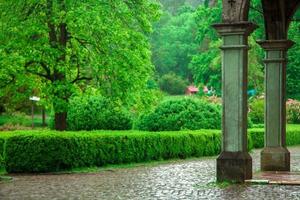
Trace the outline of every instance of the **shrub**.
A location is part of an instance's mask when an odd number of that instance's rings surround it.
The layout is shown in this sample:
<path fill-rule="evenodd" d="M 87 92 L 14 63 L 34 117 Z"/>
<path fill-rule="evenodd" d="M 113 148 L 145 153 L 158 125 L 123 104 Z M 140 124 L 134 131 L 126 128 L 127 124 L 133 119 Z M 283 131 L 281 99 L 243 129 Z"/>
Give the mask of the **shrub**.
<path fill-rule="evenodd" d="M 141 130 L 156 131 L 173 131 L 187 129 L 191 130 L 206 129 L 221 129 L 221 106 L 213 104 L 193 98 L 186 98 L 184 99 L 170 100 L 162 102 L 152 113 L 142 116 L 137 123 L 137 128 Z"/>
<path fill-rule="evenodd" d="M 1 154 L 0 157 L 0 172 L 4 171 L 2 170 L 5 169 L 5 163 L 3 158 Z"/>
<path fill-rule="evenodd" d="M 260 128 L 254 128 L 256 129 L 252 129 L 248 130 L 248 134 L 252 140 L 253 149 L 254 148 L 263 148 L 264 146 L 264 129 Z"/>
<path fill-rule="evenodd" d="M 291 99 L 289 99 L 286 104 L 287 106 L 287 122 L 293 124 L 299 124 L 300 122 L 300 101 L 295 100 Z"/>
<path fill-rule="evenodd" d="M 101 166 L 109 164 L 117 164 L 176 158 L 211 156 L 219 154 L 221 145 L 221 136 L 219 130 L 202 130 L 198 131 L 162 132 L 155 133 L 130 131 L 103 131 L 81 132 L 32 131 L 17 131 L 9 133 L 5 132 L 0 134 L 0 157 L 4 158 L 4 163 L 6 171 L 11 172 L 47 172 L 63 170 L 79 167 Z M 264 129 L 251 129 L 248 133 L 248 150 L 254 148 L 262 148 L 264 145 Z M 287 129 L 287 145 L 293 145 L 300 144 L 300 129 L 299 125 L 289 125 Z"/>
<path fill-rule="evenodd" d="M 122 132 L 101 131 L 73 133 L 75 132 L 47 132 L 43 131 L 25 132 L 14 132 L 11 136 L 6 138 L 5 153 L 5 167 L 8 172 L 47 172 L 63 170 L 79 167 L 102 166 L 108 164 L 115 164 L 137 162 L 175 158 L 181 158 L 207 156 L 217 155 L 220 151 L 220 131 L 203 130 L 201 131 L 161 132 L 156 134 L 145 132 L 122 131 Z"/>
<path fill-rule="evenodd" d="M 78 97 L 74 98 L 70 101 L 67 120 L 68 124 L 68 130 L 98 130 L 102 129 L 109 130 L 126 130 L 132 128 L 132 118 L 128 112 L 109 100 L 103 97 L 97 96 L 93 96 L 86 98 L 80 98 Z"/>
<path fill-rule="evenodd" d="M 299 145 L 300 143 L 300 129 L 299 125 L 290 125 L 287 127 L 286 136 L 286 144 L 289 146 L 295 145 Z M 255 128 L 257 129 L 250 129 L 248 132 L 252 140 L 254 149 L 255 148 L 263 148 L 264 146 L 264 129 L 260 128 Z"/>
<path fill-rule="evenodd" d="M 168 93 L 168 94 L 173 95 L 177 95 L 184 94 L 187 86 L 187 82 L 184 80 L 179 76 L 174 73 L 169 73 L 164 75 L 163 75 L 159 81 L 159 85 L 161 90 Z"/>
<path fill-rule="evenodd" d="M 0 102 L 0 115 L 4 113 L 5 113 L 5 109 L 4 104 L 3 106 Z"/>
<path fill-rule="evenodd" d="M 255 99 L 249 104 L 250 110 L 249 115 L 248 115 L 251 119 L 252 122 L 256 124 L 263 124 L 264 122 L 264 99 Z"/>

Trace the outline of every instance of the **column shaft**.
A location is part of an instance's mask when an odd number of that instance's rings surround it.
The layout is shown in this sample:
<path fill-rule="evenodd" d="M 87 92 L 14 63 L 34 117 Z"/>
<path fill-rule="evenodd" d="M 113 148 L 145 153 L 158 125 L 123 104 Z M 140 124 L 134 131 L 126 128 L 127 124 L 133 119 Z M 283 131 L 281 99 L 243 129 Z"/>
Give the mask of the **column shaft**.
<path fill-rule="evenodd" d="M 266 50 L 265 67 L 265 136 L 265 147 L 261 153 L 261 167 L 262 171 L 290 171 L 290 154 L 286 147 L 285 141 L 286 133 L 286 66 L 287 60 L 286 56 L 287 50 L 294 44 L 288 40 L 269 40 L 267 41 L 263 41 L 257 42 Z"/>
<path fill-rule="evenodd" d="M 222 37 L 223 41 L 222 52 L 222 86 L 223 104 L 222 127 L 222 134 L 223 138 L 222 145 L 222 151 L 217 160 L 217 180 L 220 181 L 228 180 L 242 182 L 246 179 L 251 179 L 252 175 L 252 160 L 247 151 L 247 81 L 248 59 L 248 36 L 257 27 L 253 24 L 248 22 L 242 23 L 220 24 L 213 25 Z"/>

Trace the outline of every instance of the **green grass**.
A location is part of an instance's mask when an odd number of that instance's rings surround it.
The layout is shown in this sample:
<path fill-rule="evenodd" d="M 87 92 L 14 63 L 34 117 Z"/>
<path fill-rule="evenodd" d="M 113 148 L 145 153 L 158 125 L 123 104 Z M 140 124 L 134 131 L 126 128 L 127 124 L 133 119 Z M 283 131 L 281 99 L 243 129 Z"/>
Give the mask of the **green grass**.
<path fill-rule="evenodd" d="M 27 127 L 31 127 L 32 125 L 32 120 L 31 116 L 25 115 L 27 116 L 19 115 L 15 116 L 7 115 L 0 115 L 0 126 L 2 126 L 6 124 L 17 125 L 19 125 Z M 42 127 L 42 116 L 40 115 L 35 115 L 34 120 L 34 126 L 37 127 Z M 46 117 L 46 124 L 49 124 L 50 118 L 48 117 Z"/>

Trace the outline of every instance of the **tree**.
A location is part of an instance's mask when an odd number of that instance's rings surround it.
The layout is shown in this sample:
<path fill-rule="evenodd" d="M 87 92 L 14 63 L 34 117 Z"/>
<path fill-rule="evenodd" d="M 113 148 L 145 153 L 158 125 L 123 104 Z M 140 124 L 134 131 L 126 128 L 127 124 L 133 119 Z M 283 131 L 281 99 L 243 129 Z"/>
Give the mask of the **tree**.
<path fill-rule="evenodd" d="M 76 1 L 72 0 L 33 0 L 25 1 L 21 0 L 11 1 L 0 0 L 0 27 L 1 31 L 0 40 L 0 57 L 5 60 L 1 63 L 1 70 L 4 65 L 10 66 L 6 74 L 15 69 L 24 75 L 31 74 L 43 79 L 46 86 L 45 94 L 51 99 L 55 113 L 55 129 L 65 131 L 69 97 L 86 84 L 94 84 L 99 87 L 102 94 L 108 96 L 125 99 L 138 89 L 144 87 L 152 71 L 150 48 L 146 35 L 151 32 L 151 24 L 159 15 L 158 6 L 154 0 L 117 0 L 113 1 L 99 0 Z"/>
<path fill-rule="evenodd" d="M 183 6 L 176 9 L 176 14 L 173 14 L 167 11 L 165 11 L 160 21 L 154 25 L 154 31 L 151 37 L 152 51 L 153 52 L 152 59 L 154 65 L 155 65 L 157 73 L 161 76 L 168 73 L 173 72 L 185 79 L 192 79 L 190 71 L 188 68 L 188 64 L 190 63 L 191 59 L 191 55 L 194 55 L 197 51 L 198 45 L 196 39 L 197 27 L 193 8 L 189 6 Z"/>
<path fill-rule="evenodd" d="M 289 38 L 295 42 L 295 45 L 289 50 L 288 55 L 287 77 L 287 94 L 288 98 L 294 98 L 300 100 L 300 84 L 299 80 L 300 74 L 300 56 L 299 58 L 300 52 L 300 38 L 299 34 L 300 30 L 300 23 L 297 21 L 291 23 L 289 30 Z"/>
<path fill-rule="evenodd" d="M 197 15 L 196 19 L 198 26 L 197 40 L 200 44 L 200 50 L 197 54 L 193 55 L 192 60 L 189 66 L 192 72 L 194 80 L 197 84 L 202 84 L 214 87 L 219 95 L 221 91 L 221 53 L 219 49 L 222 43 L 218 36 L 216 32 L 211 26 L 212 24 L 221 22 L 221 15 L 222 11 L 220 1 L 219 4 L 212 4 L 202 5 L 197 9 L 196 14 Z M 263 36 L 262 32 L 263 26 L 254 34 L 249 37 L 249 44 L 251 48 L 249 52 L 249 88 L 253 89 L 262 90 L 263 86 L 263 65 L 262 60 L 263 56 L 263 52 L 259 46 L 256 43 L 254 38 Z M 255 1 L 256 4 L 251 5 L 257 7 L 260 5 Z M 256 13 L 252 13 L 252 15 L 261 15 Z M 262 20 L 262 16 L 256 17 Z M 262 21 L 258 22 L 262 24 Z"/>

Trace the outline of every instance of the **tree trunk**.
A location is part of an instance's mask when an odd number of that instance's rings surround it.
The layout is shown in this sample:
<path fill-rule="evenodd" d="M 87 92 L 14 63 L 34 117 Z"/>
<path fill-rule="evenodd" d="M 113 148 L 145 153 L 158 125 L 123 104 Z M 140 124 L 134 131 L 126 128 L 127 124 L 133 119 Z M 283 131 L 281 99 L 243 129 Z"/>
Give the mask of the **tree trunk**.
<path fill-rule="evenodd" d="M 45 110 L 46 109 L 42 108 L 42 126 L 45 127 L 46 125 L 46 117 Z"/>
<path fill-rule="evenodd" d="M 55 130 L 62 131 L 66 130 L 67 126 L 67 112 L 61 112 L 59 113 L 55 113 Z"/>

